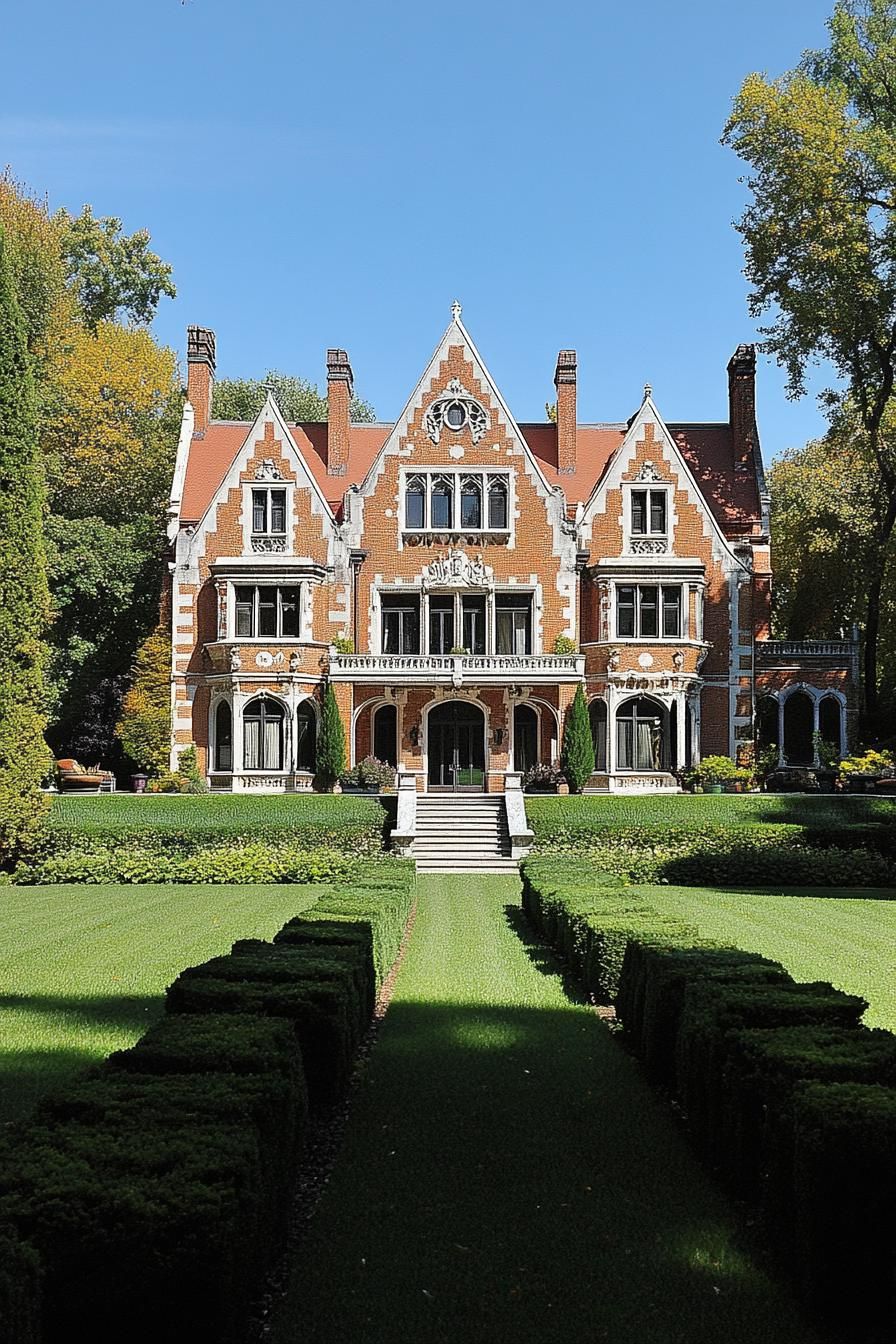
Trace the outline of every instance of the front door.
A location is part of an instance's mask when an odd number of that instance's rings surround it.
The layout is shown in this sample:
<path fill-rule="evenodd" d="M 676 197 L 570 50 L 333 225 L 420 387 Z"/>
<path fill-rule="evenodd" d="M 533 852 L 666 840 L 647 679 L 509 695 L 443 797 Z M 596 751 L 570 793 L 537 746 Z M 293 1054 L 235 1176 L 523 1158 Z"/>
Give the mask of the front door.
<path fill-rule="evenodd" d="M 431 710 L 428 719 L 428 783 L 429 789 L 483 791 L 485 782 L 485 720 L 482 710 L 469 702 L 452 701 Z"/>

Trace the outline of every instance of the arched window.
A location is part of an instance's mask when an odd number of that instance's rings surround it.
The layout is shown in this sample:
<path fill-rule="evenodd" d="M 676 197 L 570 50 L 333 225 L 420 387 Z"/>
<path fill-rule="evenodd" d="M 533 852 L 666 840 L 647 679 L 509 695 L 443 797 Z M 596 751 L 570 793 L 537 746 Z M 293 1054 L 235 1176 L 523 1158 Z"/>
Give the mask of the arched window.
<path fill-rule="evenodd" d="M 461 483 L 461 528 L 469 528 L 480 529 L 482 524 L 482 490 L 481 481 L 475 477 L 464 477 Z"/>
<path fill-rule="evenodd" d="M 220 700 L 215 711 L 215 749 L 214 753 L 215 769 L 224 772 L 232 771 L 232 713 L 230 703 L 225 700 Z"/>
<path fill-rule="evenodd" d="M 806 692 L 798 690 L 791 693 L 786 699 L 784 705 L 784 754 L 787 765 L 812 766 L 814 758 L 814 749 L 812 740 L 814 715 L 812 698 Z"/>
<path fill-rule="evenodd" d="M 243 768 L 248 771 L 257 770 L 280 771 L 283 767 L 285 710 L 279 702 L 260 697 L 248 703 L 243 713 L 244 759 Z"/>
<path fill-rule="evenodd" d="M 508 493 L 506 479 L 492 475 L 489 479 L 488 492 L 488 525 L 490 529 L 499 530 L 506 530 L 508 515 Z"/>
<path fill-rule="evenodd" d="M 405 493 L 405 526 L 410 529 L 422 529 L 425 525 L 425 485 L 423 477 L 415 476 L 408 480 Z"/>
<path fill-rule="evenodd" d="M 821 699 L 819 706 L 819 731 L 821 738 L 835 748 L 838 754 L 841 750 L 842 738 L 842 704 L 835 696 L 828 695 Z"/>
<path fill-rule="evenodd" d="M 604 700 L 597 698 L 591 701 L 589 705 L 589 714 L 595 759 L 595 770 L 601 772 L 607 770 L 607 706 Z"/>
<path fill-rule="evenodd" d="M 395 767 L 397 763 L 397 710 L 395 704 L 385 704 L 374 710 L 372 739 L 373 745 L 373 754 L 377 760 L 387 763 Z"/>
<path fill-rule="evenodd" d="M 756 707 L 756 735 L 759 748 L 761 750 L 778 743 L 778 701 L 772 696 L 766 695 L 759 698 Z"/>
<path fill-rule="evenodd" d="M 666 713 L 658 703 L 646 697 L 638 697 L 625 702 L 618 710 L 616 717 L 617 768 L 621 770 L 648 771 L 660 771 L 668 768 L 668 734 Z"/>
<path fill-rule="evenodd" d="M 451 477 L 439 476 L 433 479 L 430 500 L 430 526 L 435 529 L 442 529 L 449 530 L 453 527 L 454 507 L 454 482 Z"/>
<path fill-rule="evenodd" d="M 311 702 L 307 700 L 299 705 L 296 711 L 296 737 L 295 770 L 313 772 L 316 767 L 316 747 L 317 719 Z"/>
<path fill-rule="evenodd" d="M 517 705 L 514 709 L 514 733 L 513 756 L 514 770 L 524 773 L 537 763 L 539 758 L 538 743 L 538 715 L 532 707 L 527 705 Z"/>

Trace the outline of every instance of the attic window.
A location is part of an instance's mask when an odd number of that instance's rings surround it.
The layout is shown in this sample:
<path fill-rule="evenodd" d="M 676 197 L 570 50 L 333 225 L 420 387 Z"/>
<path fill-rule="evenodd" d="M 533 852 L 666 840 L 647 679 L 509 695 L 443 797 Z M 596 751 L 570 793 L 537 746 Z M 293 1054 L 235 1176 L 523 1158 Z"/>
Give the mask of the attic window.
<path fill-rule="evenodd" d="M 452 378 L 448 384 L 446 390 L 431 403 L 424 414 L 424 426 L 433 443 L 439 444 L 443 429 L 447 428 L 456 433 L 466 428 L 470 430 L 473 443 L 478 443 L 490 426 L 490 418 L 486 409 L 463 385 L 458 378 Z"/>
<path fill-rule="evenodd" d="M 462 429 L 467 419 L 467 411 L 463 404 L 459 402 L 452 402 L 446 407 L 444 419 L 447 424 L 452 430 L 458 431 Z"/>

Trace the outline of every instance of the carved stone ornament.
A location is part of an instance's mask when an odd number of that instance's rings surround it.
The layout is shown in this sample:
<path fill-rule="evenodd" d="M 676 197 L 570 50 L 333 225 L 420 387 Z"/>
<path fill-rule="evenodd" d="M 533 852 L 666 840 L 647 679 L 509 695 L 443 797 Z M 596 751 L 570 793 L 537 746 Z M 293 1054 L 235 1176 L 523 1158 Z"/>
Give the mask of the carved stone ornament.
<path fill-rule="evenodd" d="M 289 658 L 289 670 L 291 674 L 297 673 L 299 669 L 299 657 L 298 652 L 292 651 Z"/>
<path fill-rule="evenodd" d="M 286 479 L 273 458 L 265 458 L 258 464 L 253 478 L 257 481 L 282 481 Z"/>
<path fill-rule="evenodd" d="M 267 650 L 257 652 L 255 660 L 256 664 L 259 668 L 270 668 L 273 664 L 273 656 Z"/>
<path fill-rule="evenodd" d="M 448 554 L 436 557 L 422 572 L 422 586 L 424 591 L 432 587 L 485 587 L 490 585 L 492 573 L 485 564 L 480 552 L 472 560 L 465 552 L 458 549 L 451 549 Z"/>
<path fill-rule="evenodd" d="M 639 471 L 634 480 L 637 482 L 658 482 L 663 479 L 657 470 L 653 462 L 648 460 L 643 462 Z"/>
<path fill-rule="evenodd" d="M 436 398 L 427 409 L 424 416 L 424 428 L 432 441 L 438 445 L 444 427 L 456 432 L 466 428 L 470 428 L 473 444 L 478 443 L 489 428 L 490 418 L 484 406 L 466 390 L 458 378 L 452 378 L 445 391 Z"/>
<path fill-rule="evenodd" d="M 242 661 L 239 649 L 237 648 L 232 648 L 230 652 L 229 663 L 231 672 L 239 672 L 242 667 Z"/>
<path fill-rule="evenodd" d="M 673 653 L 673 657 L 672 659 L 675 670 L 680 672 L 682 670 L 684 662 L 684 656 L 681 650 L 677 650 Z"/>
<path fill-rule="evenodd" d="M 253 553 L 267 554 L 274 553 L 285 553 L 287 549 L 287 538 L 283 536 L 255 536 L 250 539 Z"/>

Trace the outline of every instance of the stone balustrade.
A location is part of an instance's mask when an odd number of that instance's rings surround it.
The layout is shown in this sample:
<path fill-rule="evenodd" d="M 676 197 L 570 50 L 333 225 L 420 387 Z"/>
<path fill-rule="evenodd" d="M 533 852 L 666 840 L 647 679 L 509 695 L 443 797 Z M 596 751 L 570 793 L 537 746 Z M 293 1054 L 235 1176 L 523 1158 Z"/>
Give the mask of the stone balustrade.
<path fill-rule="evenodd" d="M 429 654 L 332 654 L 330 660 L 330 676 L 333 681 L 385 681 L 398 684 L 432 683 L 453 685 L 491 683 L 551 684 L 581 681 L 584 677 L 584 655 L 551 654 L 519 655 L 488 654 L 484 655 L 456 654 L 443 655 Z"/>

